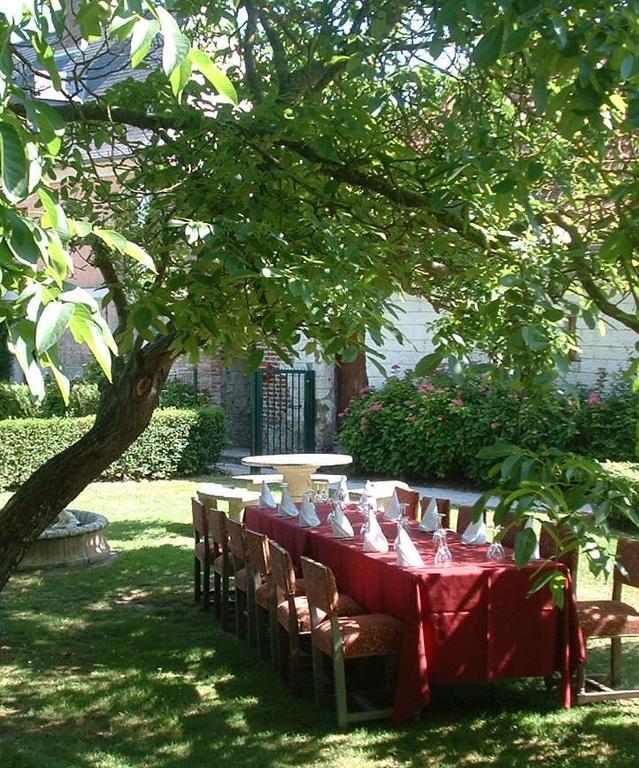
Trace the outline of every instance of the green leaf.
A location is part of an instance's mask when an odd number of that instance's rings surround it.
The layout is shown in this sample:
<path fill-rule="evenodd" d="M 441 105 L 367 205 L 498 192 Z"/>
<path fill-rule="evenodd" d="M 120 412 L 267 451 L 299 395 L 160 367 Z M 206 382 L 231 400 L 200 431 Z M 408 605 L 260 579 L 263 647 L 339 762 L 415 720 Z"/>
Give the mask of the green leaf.
<path fill-rule="evenodd" d="M 496 62 L 501 53 L 504 34 L 504 23 L 500 21 L 483 35 L 477 44 L 473 54 L 473 58 L 476 64 L 482 68 L 487 68 Z"/>
<path fill-rule="evenodd" d="M 127 255 L 133 258 L 155 274 L 157 271 L 154 262 L 150 255 L 140 246 L 128 240 L 122 252 Z"/>
<path fill-rule="evenodd" d="M 47 365 L 51 370 L 55 379 L 63 399 L 64 403 L 68 406 L 69 402 L 70 388 L 70 384 L 69 380 L 53 362 L 50 356 L 45 353 L 44 359 Z"/>
<path fill-rule="evenodd" d="M 69 327 L 78 343 L 86 343 L 109 381 L 112 381 L 111 372 L 111 354 L 103 335 L 100 329 L 89 319 L 78 315 L 74 315 L 69 322 Z"/>
<path fill-rule="evenodd" d="M 50 193 L 44 189 L 40 189 L 38 193 L 40 198 L 47 213 L 52 227 L 57 232 L 61 239 L 65 241 L 70 238 L 70 233 L 69 224 L 65 213 L 61 206 L 55 201 Z"/>
<path fill-rule="evenodd" d="M 512 454 L 515 449 L 512 445 L 501 443 L 495 443 L 495 444 L 481 448 L 477 454 L 477 458 L 488 459 L 503 458 Z"/>
<path fill-rule="evenodd" d="M 351 363 L 358 359 L 360 352 L 359 348 L 352 346 L 348 346 L 345 350 L 341 356 L 342 362 L 347 363 Z"/>
<path fill-rule="evenodd" d="M 548 344 L 548 340 L 545 333 L 540 327 L 534 326 L 525 326 L 520 330 L 525 344 L 534 351 L 538 351 L 545 348 Z"/>
<path fill-rule="evenodd" d="M 189 56 L 194 67 L 199 70 L 223 98 L 236 105 L 238 104 L 238 98 L 236 90 L 229 78 L 214 64 L 210 56 L 205 52 L 198 49 L 191 49 Z"/>
<path fill-rule="evenodd" d="M 116 231 L 98 228 L 94 228 L 93 232 L 107 245 L 111 248 L 121 253 L 124 253 L 128 240 Z"/>
<path fill-rule="evenodd" d="M 0 160 L 3 190 L 10 201 L 16 203 L 24 199 L 28 192 L 28 178 L 29 166 L 24 146 L 16 129 L 11 125 L 5 122 L 0 122 Z"/>
<path fill-rule="evenodd" d="M 537 111 L 541 114 L 545 112 L 548 104 L 548 88 L 547 77 L 538 74 L 534 81 L 533 88 L 533 97 Z"/>
<path fill-rule="evenodd" d="M 189 59 L 185 59 L 179 66 L 174 69 L 169 79 L 174 94 L 181 102 L 181 96 L 183 91 L 191 76 L 192 68 L 191 63 Z"/>
<path fill-rule="evenodd" d="M 131 37 L 131 65 L 136 68 L 146 57 L 150 51 L 152 43 L 160 28 L 160 23 L 156 20 L 140 19 L 135 23 Z"/>
<path fill-rule="evenodd" d="M 25 219 L 21 218 L 16 212 L 11 211 L 8 215 L 9 230 L 6 234 L 7 242 L 16 259 L 24 264 L 36 265 L 41 255 L 40 251 L 35 241 L 34 232 Z"/>
<path fill-rule="evenodd" d="M 420 377 L 424 377 L 433 374 L 441 364 L 444 358 L 444 352 L 438 350 L 425 356 L 415 365 L 415 374 Z"/>
<path fill-rule="evenodd" d="M 516 534 L 515 541 L 515 561 L 518 569 L 522 568 L 529 562 L 531 557 L 534 552 L 537 545 L 537 537 L 535 531 L 529 527 L 525 527 Z"/>
<path fill-rule="evenodd" d="M 35 338 L 35 345 L 38 353 L 44 352 L 56 344 L 59 340 L 66 329 L 70 319 L 74 313 L 74 305 L 70 303 L 62 303 L 57 301 L 53 301 L 46 305 L 42 311 L 37 323 Z"/>
<path fill-rule="evenodd" d="M 623 60 L 620 67 L 620 75 L 623 80 L 628 80 L 635 74 L 636 70 L 636 64 L 635 59 L 633 55 L 627 55 Z"/>
<path fill-rule="evenodd" d="M 179 66 L 189 54 L 190 46 L 190 42 L 188 38 L 180 32 L 178 25 L 172 15 L 162 6 L 157 6 L 157 12 L 164 41 L 162 61 L 164 71 L 167 76 L 171 75 L 175 68 Z"/>

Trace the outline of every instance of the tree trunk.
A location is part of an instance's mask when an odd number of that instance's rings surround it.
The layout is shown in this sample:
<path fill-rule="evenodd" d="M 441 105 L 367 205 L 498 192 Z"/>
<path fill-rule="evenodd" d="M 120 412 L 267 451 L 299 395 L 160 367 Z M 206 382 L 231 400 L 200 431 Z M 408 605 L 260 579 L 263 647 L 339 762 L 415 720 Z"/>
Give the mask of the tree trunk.
<path fill-rule="evenodd" d="M 167 336 L 133 353 L 120 372 L 115 381 L 104 390 L 93 427 L 78 441 L 46 462 L 21 486 L 0 511 L 0 589 L 2 589 L 24 554 L 41 533 L 70 502 L 128 448 L 147 426 L 157 405 L 160 393 L 176 355 L 170 350 L 171 336 Z"/>
<path fill-rule="evenodd" d="M 366 355 L 362 351 L 353 362 L 347 363 L 343 362 L 338 358 L 336 369 L 337 387 L 337 407 L 338 413 L 343 412 L 348 406 L 353 397 L 357 395 L 363 387 L 368 386 L 368 380 L 366 366 Z"/>

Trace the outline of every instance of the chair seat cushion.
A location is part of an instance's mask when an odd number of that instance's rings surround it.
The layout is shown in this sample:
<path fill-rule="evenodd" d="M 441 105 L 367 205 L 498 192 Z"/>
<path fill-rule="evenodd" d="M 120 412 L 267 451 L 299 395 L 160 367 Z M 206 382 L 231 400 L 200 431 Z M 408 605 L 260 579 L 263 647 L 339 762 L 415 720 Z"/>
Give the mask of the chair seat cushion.
<path fill-rule="evenodd" d="M 269 610 L 270 604 L 270 586 L 268 582 L 261 584 L 255 591 L 255 599 L 257 604 L 266 610 Z"/>
<path fill-rule="evenodd" d="M 235 572 L 235 588 L 243 592 L 247 592 L 248 588 L 248 577 L 246 568 L 242 568 Z"/>
<path fill-rule="evenodd" d="M 639 636 L 639 612 L 631 606 L 620 601 L 604 600 L 579 601 L 577 605 L 579 624 L 584 637 L 602 637 Z"/>
<path fill-rule="evenodd" d="M 295 605 L 298 623 L 298 632 L 303 633 L 310 633 L 311 629 L 311 619 L 308 601 L 306 596 L 301 595 L 294 598 Z M 337 610 L 340 616 L 347 616 L 365 613 L 366 609 L 355 600 L 347 595 L 340 595 L 338 599 Z M 288 630 L 289 624 L 289 603 L 287 599 L 278 605 L 278 619 L 281 625 Z M 321 610 L 319 614 L 320 622 L 325 618 L 325 614 Z"/>
<path fill-rule="evenodd" d="M 403 638 L 404 626 L 402 622 L 391 616 L 384 614 L 366 614 L 364 615 L 338 617 L 338 622 L 343 640 L 344 654 L 346 658 L 382 655 L 400 652 Z M 325 621 L 314 629 L 313 636 L 313 642 L 324 654 L 332 655 L 332 633 L 330 621 Z"/>
<path fill-rule="evenodd" d="M 205 562 L 207 557 L 207 549 L 205 546 L 204 540 L 195 545 L 195 557 L 201 561 L 201 562 Z M 208 548 L 208 558 L 211 562 L 214 557 L 214 544 L 210 541 Z"/>

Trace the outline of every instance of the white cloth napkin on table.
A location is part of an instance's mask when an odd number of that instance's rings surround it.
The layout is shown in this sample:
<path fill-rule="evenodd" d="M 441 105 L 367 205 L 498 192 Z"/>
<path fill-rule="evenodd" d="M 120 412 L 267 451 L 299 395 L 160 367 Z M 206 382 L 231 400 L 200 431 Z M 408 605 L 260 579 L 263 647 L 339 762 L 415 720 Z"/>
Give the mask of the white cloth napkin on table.
<path fill-rule="evenodd" d="M 419 528 L 424 531 L 433 532 L 439 527 L 439 520 L 436 501 L 434 498 L 431 498 L 426 510 L 424 513 L 419 525 Z"/>
<path fill-rule="evenodd" d="M 389 543 L 380 526 L 374 511 L 370 508 L 367 514 L 367 519 L 362 528 L 363 538 L 363 551 L 368 552 L 387 553 L 389 550 Z"/>
<path fill-rule="evenodd" d="M 296 517 L 299 515 L 299 511 L 296 506 L 287 488 L 283 488 L 281 503 L 278 506 L 277 516 L 282 517 Z"/>
<path fill-rule="evenodd" d="M 328 519 L 331 525 L 333 537 L 338 538 L 350 538 L 354 537 L 354 531 L 351 523 L 345 513 L 344 506 L 339 502 L 337 502 L 334 507 L 334 511 L 329 514 Z"/>
<path fill-rule="evenodd" d="M 277 504 L 266 481 L 262 482 L 260 497 L 259 502 L 261 507 L 265 507 L 273 509 L 277 508 Z"/>
<path fill-rule="evenodd" d="M 425 567 L 423 560 L 412 540 L 411 540 L 407 530 L 399 523 L 398 528 L 397 536 L 395 540 L 396 560 L 397 565 L 401 567 L 412 568 L 421 568 Z"/>
<path fill-rule="evenodd" d="M 401 513 L 401 509 L 399 501 L 397 495 L 396 489 L 395 488 L 384 513 L 384 520 L 391 521 L 396 520 L 400 517 Z"/>
<path fill-rule="evenodd" d="M 304 497 L 302 503 L 299 515 L 299 522 L 301 527 L 316 527 L 322 524 L 317 514 L 316 507 L 314 503 L 308 498 Z"/>
<path fill-rule="evenodd" d="M 487 538 L 487 534 L 485 520 L 484 522 L 483 518 L 476 522 L 471 522 L 464 531 L 461 538 L 462 543 L 471 546 L 478 546 L 486 544 Z"/>
<path fill-rule="evenodd" d="M 350 503 L 350 498 L 346 477 L 342 476 L 338 487 L 336 497 L 337 501 L 341 502 L 345 504 Z"/>

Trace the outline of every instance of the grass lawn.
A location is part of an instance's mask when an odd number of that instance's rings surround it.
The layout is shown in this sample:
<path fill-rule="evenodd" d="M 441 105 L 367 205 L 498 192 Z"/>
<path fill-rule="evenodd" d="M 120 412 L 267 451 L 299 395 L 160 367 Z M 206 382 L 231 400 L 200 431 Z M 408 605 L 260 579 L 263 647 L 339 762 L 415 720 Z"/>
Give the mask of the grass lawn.
<path fill-rule="evenodd" d="M 542 681 L 507 681 L 495 685 L 457 687 L 435 690 L 433 705 L 417 721 L 398 729 L 385 722 L 337 733 L 331 711 L 315 709 L 311 697 L 292 698 L 273 670 L 193 604 L 191 588 L 190 498 L 196 485 L 193 481 L 93 484 L 73 505 L 106 514 L 111 521 L 107 536 L 120 555 L 112 566 L 14 576 L 0 598 L 0 768 L 174 768 L 286 766 L 358 767 L 363 766 L 416 766 L 431 767 L 607 766 L 635 768 L 639 765 L 639 702 L 601 704 L 567 711 L 560 709 L 557 692 L 546 693 Z M 627 683 L 639 684 L 639 648 L 628 645 Z M 609 592 L 609 587 L 580 574 L 580 596 Z M 592 662 L 605 665 L 606 655 L 600 652 Z"/>

